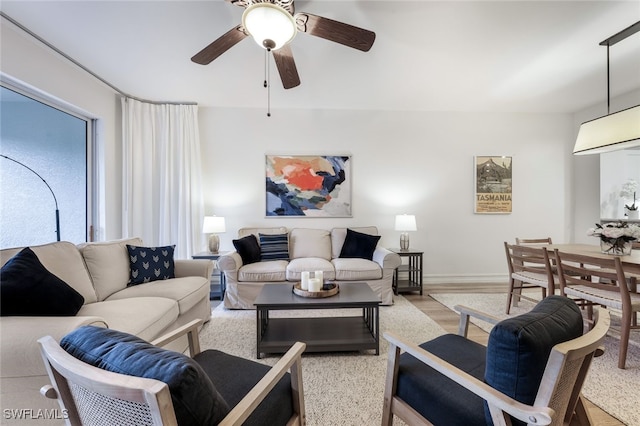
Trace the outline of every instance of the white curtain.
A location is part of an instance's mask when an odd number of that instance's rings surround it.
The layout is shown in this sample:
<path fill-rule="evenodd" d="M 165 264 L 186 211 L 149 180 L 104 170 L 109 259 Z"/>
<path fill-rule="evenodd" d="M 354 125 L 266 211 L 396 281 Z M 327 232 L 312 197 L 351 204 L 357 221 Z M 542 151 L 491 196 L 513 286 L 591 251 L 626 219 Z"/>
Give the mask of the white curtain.
<path fill-rule="evenodd" d="M 197 105 L 152 104 L 122 97 L 124 174 L 123 179 L 123 237 L 141 237 L 145 246 L 176 245 L 175 258 L 189 258 L 201 246 L 202 236 L 203 204 L 201 188 L 201 173 L 200 148 Z"/>

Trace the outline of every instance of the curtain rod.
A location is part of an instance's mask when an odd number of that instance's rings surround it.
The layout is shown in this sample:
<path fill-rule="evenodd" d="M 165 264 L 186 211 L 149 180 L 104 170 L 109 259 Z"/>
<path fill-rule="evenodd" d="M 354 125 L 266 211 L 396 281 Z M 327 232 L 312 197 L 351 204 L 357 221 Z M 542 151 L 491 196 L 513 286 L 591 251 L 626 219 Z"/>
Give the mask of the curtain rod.
<path fill-rule="evenodd" d="M 9 16 L 0 10 L 0 16 L 8 21 L 35 39 L 66 59 L 109 87 L 122 96 L 146 103 L 156 104 L 189 105 L 197 105 L 197 102 L 184 102 L 162 101 L 155 101 L 143 99 L 126 93 L 92 71 L 53 45 Z"/>

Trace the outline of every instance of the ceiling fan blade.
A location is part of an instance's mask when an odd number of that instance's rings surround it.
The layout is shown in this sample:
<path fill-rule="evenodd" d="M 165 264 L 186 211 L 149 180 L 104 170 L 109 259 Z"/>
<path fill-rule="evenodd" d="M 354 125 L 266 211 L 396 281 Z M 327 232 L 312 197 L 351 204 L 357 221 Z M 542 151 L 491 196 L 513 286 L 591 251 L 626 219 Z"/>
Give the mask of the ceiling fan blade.
<path fill-rule="evenodd" d="M 191 58 L 193 62 L 203 65 L 207 65 L 217 58 L 236 44 L 248 36 L 244 29 L 240 24 L 237 27 L 233 28 L 223 35 L 214 41 Z"/>
<path fill-rule="evenodd" d="M 272 51 L 275 63 L 281 78 L 284 88 L 289 89 L 299 85 L 300 81 L 296 66 L 290 46 L 287 44 L 277 50 Z"/>
<path fill-rule="evenodd" d="M 365 52 L 369 51 L 373 44 L 376 36 L 374 32 L 347 24 L 323 17 L 303 12 L 295 15 L 296 24 L 299 31 L 351 47 Z"/>

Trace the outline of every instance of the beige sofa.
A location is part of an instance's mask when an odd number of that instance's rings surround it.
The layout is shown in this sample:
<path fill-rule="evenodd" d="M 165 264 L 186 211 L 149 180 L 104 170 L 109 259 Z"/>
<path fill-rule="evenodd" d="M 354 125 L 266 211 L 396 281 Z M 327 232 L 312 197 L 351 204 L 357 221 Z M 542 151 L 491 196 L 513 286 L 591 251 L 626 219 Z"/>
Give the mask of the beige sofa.
<path fill-rule="evenodd" d="M 290 230 L 284 227 L 275 228 L 243 228 L 238 231 L 239 239 L 253 233 L 259 241 L 259 233 L 272 235 L 288 233 L 289 260 L 274 260 L 257 262 L 244 265 L 241 257 L 237 251 L 233 251 L 220 257 L 218 261 L 218 267 L 224 274 L 226 282 L 226 290 L 224 298 L 224 307 L 232 309 L 254 309 L 253 303 L 265 284 L 290 284 L 300 281 L 302 271 L 310 271 L 323 270 L 324 279 L 339 283 L 353 281 L 367 282 L 372 289 L 380 298 L 383 305 L 389 305 L 393 303 L 392 279 L 394 270 L 402 263 L 399 255 L 377 245 L 372 260 L 357 258 L 341 258 L 340 254 L 347 235 L 347 228 L 334 228 L 330 230 L 303 228 L 294 228 Z M 377 227 L 348 228 L 357 232 L 372 235 L 378 235 Z"/>
<path fill-rule="evenodd" d="M 49 382 L 37 343 L 40 336 L 51 335 L 58 341 L 66 334 L 74 329 L 87 324 L 109 327 L 136 335 L 146 340 L 151 340 L 194 319 L 210 320 L 209 286 L 213 263 L 206 260 L 175 260 L 175 278 L 126 287 L 129 280 L 129 257 L 126 245 L 144 246 L 139 237 L 116 241 L 84 244 L 77 246 L 69 242 L 58 242 L 31 247 L 44 267 L 79 292 L 84 298 L 84 303 L 75 317 L 0 316 L 0 357 L 2 424 L 13 423 L 14 414 L 8 414 L 6 410 L 58 408 L 54 401 L 48 400 L 39 394 L 40 387 Z M 16 420 L 15 424 L 42 424 L 42 419 L 32 419 L 39 412 L 22 411 L 27 420 Z M 23 248 L 0 250 L 0 264 L 4 264 Z"/>

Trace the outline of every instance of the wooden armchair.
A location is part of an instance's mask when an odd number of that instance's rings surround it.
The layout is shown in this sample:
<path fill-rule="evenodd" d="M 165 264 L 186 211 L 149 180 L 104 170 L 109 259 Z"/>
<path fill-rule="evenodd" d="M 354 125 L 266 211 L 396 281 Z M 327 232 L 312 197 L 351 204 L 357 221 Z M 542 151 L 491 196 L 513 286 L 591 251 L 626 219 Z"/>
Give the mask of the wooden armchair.
<path fill-rule="evenodd" d="M 275 424 L 305 425 L 305 414 L 301 366 L 301 357 L 306 344 L 298 342 L 272 367 L 214 350 L 199 351 L 198 329 L 202 324 L 197 320 L 149 344 L 134 336 L 108 329 L 88 326 L 75 330 L 63 338 L 59 345 L 50 335 L 39 339 L 43 359 L 52 384 L 41 388 L 41 394 L 58 400 L 61 408 L 67 414 L 66 425 L 112 426 L 117 424 L 136 425 L 218 424 L 223 425 Z M 187 334 L 191 357 L 159 347 Z"/>
<path fill-rule="evenodd" d="M 596 326 L 582 336 L 583 323 L 579 308 L 572 300 L 561 296 L 551 296 L 542 300 L 531 312 L 498 322 L 491 331 L 487 348 L 466 338 L 469 316 L 476 316 L 494 323 L 496 319 L 467 308 L 456 307 L 461 313 L 459 335 L 447 334 L 420 345 L 410 342 L 392 333 L 383 334 L 390 344 L 384 401 L 382 425 L 391 426 L 394 415 L 411 425 L 491 425 L 527 424 L 532 425 L 567 425 L 573 419 L 584 425 L 592 424 L 581 397 L 581 389 L 594 355 L 603 353 L 601 345 L 609 327 L 610 320 L 607 310 L 601 310 Z"/>

